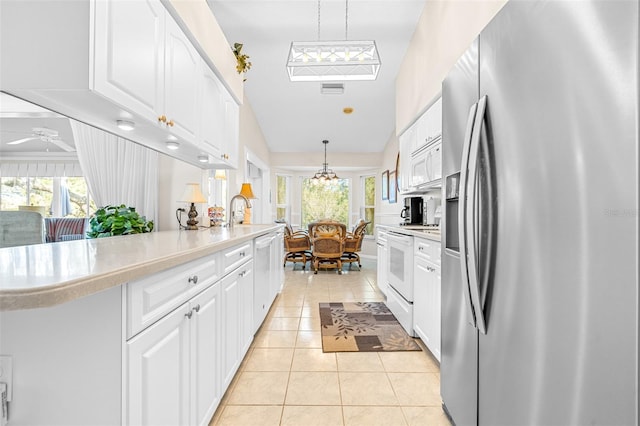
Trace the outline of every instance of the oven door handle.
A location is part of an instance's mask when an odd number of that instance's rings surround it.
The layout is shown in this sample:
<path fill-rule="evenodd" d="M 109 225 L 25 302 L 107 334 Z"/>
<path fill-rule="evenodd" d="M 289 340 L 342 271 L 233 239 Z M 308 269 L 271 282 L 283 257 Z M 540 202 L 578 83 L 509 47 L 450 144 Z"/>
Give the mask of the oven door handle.
<path fill-rule="evenodd" d="M 404 246 L 411 246 L 413 242 L 413 237 L 394 233 L 390 233 L 388 234 L 387 235 L 387 239 L 388 243 L 394 242 L 400 244 Z"/>

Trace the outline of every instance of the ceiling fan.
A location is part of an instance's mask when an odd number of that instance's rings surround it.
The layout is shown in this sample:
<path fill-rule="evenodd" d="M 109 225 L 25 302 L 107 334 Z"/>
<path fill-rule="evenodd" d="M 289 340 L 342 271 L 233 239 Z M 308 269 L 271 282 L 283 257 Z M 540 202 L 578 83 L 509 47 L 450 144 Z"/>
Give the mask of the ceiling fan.
<path fill-rule="evenodd" d="M 9 142 L 7 142 L 7 145 L 16 145 L 24 143 L 33 140 L 40 140 L 46 142 L 50 142 L 56 145 L 67 152 L 71 152 L 75 151 L 75 149 L 59 138 L 58 131 L 51 129 L 43 127 L 33 127 L 32 130 L 32 135 L 29 137 L 23 138 Z"/>

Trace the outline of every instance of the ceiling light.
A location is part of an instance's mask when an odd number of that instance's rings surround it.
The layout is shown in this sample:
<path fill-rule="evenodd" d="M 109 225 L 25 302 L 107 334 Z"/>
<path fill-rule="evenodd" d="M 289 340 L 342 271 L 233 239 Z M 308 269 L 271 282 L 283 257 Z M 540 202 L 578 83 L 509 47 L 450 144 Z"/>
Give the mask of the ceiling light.
<path fill-rule="evenodd" d="M 135 126 L 135 123 L 131 121 L 121 120 L 117 120 L 117 126 L 122 130 L 126 131 L 130 131 L 134 130 Z"/>
<path fill-rule="evenodd" d="M 320 41 L 320 0 L 318 0 L 318 41 L 292 42 L 289 51 L 287 63 L 287 70 L 290 81 L 327 81 L 376 80 L 381 64 L 375 41 L 348 41 L 348 0 L 345 1 L 345 40 L 339 41 Z M 357 61 L 352 61 L 351 58 L 357 58 Z"/>
<path fill-rule="evenodd" d="M 324 183 L 322 184 L 331 183 L 332 181 L 336 181 L 340 178 L 330 169 L 328 169 L 328 165 L 326 157 L 326 153 L 327 145 L 330 142 L 327 140 L 323 140 L 322 142 L 324 145 L 324 159 L 323 168 L 320 170 L 313 176 L 312 181 L 313 184 Z"/>
<path fill-rule="evenodd" d="M 174 141 L 167 141 L 166 143 L 166 147 L 171 150 L 176 150 L 178 149 L 180 145 L 178 142 Z"/>
<path fill-rule="evenodd" d="M 197 158 L 199 162 L 206 163 L 209 161 L 208 155 L 202 154 L 200 155 L 198 155 Z"/>

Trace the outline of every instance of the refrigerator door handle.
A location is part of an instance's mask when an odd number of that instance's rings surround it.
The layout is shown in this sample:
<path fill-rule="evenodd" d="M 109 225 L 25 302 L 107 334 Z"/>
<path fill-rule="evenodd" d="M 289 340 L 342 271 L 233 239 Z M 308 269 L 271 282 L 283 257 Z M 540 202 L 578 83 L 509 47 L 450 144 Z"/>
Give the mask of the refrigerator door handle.
<path fill-rule="evenodd" d="M 487 97 L 485 95 L 479 100 L 473 128 L 469 151 L 469 172 L 468 181 L 469 201 L 466 206 L 467 210 L 471 210 L 471 214 L 466 215 L 465 233 L 467 237 L 467 241 L 468 259 L 467 263 L 469 284 L 470 293 L 475 315 L 476 327 L 481 333 L 486 334 L 486 327 L 483 309 L 480 294 L 479 263 L 479 254 L 477 248 L 477 225 L 479 221 L 477 204 L 478 186 L 478 162 L 481 145 L 481 135 L 485 117 Z"/>
<path fill-rule="evenodd" d="M 469 160 L 472 136 L 477 110 L 478 104 L 476 103 L 471 106 L 468 116 L 464 139 L 461 164 L 459 190 L 459 206 L 458 213 L 459 235 L 459 247 L 461 270 L 463 293 L 465 297 L 465 304 L 467 307 L 467 322 L 476 328 L 476 323 L 474 309 L 470 294 L 467 249 L 467 230 L 468 204 L 467 200 L 469 171 Z"/>

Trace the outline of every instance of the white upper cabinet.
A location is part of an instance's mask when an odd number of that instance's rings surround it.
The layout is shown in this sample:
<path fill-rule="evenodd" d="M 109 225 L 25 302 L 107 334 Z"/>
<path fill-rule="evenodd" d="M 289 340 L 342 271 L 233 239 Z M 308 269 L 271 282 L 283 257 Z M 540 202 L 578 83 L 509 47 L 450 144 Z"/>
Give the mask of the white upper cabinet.
<path fill-rule="evenodd" d="M 239 106 L 231 96 L 226 92 L 224 93 L 225 105 L 225 111 L 224 134 L 223 144 L 224 148 L 223 152 L 225 161 L 233 168 L 238 168 L 239 124 Z"/>
<path fill-rule="evenodd" d="M 93 90 L 152 121 L 162 114 L 164 101 L 163 96 L 165 62 L 165 9 L 158 1 L 134 1 L 133 2 L 101 1 L 95 2 L 94 45 L 94 67 Z"/>
<path fill-rule="evenodd" d="M 429 189 L 440 185 L 442 172 L 442 151 L 441 147 L 442 121 L 442 111 L 441 98 L 438 98 L 399 138 L 400 161 L 401 166 L 399 191 L 404 194 L 424 192 Z"/>
<path fill-rule="evenodd" d="M 196 47 L 159 0 L 90 0 L 62 2 L 0 2 L 0 37 L 2 41 L 2 60 L 0 64 L 0 89 L 13 95 L 154 149 L 202 168 L 237 168 L 239 106 Z M 117 120 L 134 121 L 135 130 L 127 132 L 117 128 Z M 181 146 L 175 151 L 169 151 L 165 143 L 170 140 L 178 142 Z M 205 163 L 198 160 L 205 154 L 210 160 Z"/>
<path fill-rule="evenodd" d="M 197 100 L 200 83 L 202 79 L 200 68 L 202 60 L 198 53 L 186 36 L 172 18 L 168 17 L 166 21 L 165 70 L 164 95 L 164 107 L 166 123 L 161 115 L 159 119 L 161 124 L 167 125 L 176 136 L 192 141 L 196 140 L 199 117 Z"/>
<path fill-rule="evenodd" d="M 204 149 L 208 151 L 215 159 L 222 159 L 223 151 L 224 126 L 226 115 L 225 106 L 223 102 L 223 87 L 214 74 L 208 67 L 203 67 L 202 91 L 201 92 L 202 99 L 200 113 L 200 139 Z"/>

